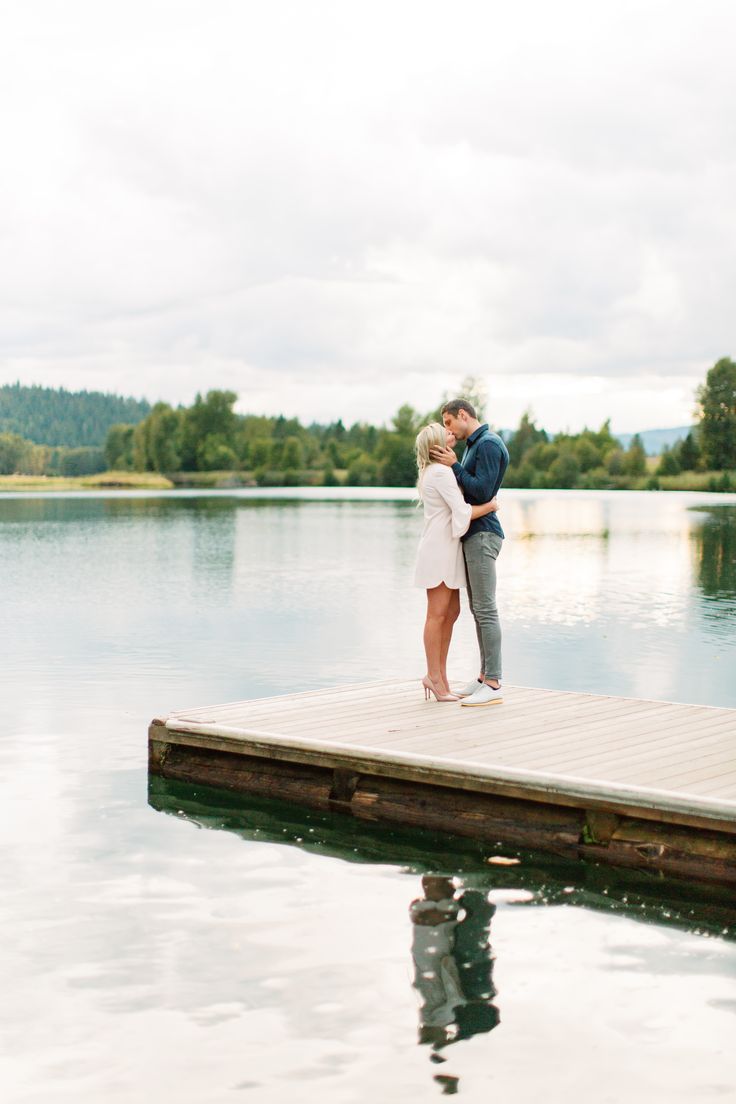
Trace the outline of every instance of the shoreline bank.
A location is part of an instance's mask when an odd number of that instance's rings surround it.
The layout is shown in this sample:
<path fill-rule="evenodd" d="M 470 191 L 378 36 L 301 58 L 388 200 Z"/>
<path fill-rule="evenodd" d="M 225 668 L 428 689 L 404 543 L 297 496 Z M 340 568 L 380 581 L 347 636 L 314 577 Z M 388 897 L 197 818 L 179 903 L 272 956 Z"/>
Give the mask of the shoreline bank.
<path fill-rule="evenodd" d="M 270 473 L 267 481 L 258 481 L 252 472 L 223 471 L 171 473 L 167 475 L 151 472 L 108 471 L 91 475 L 74 477 L 26 475 L 22 474 L 0 475 L 0 491 L 30 492 L 124 490 L 226 490 L 257 489 L 263 491 L 367 489 L 409 490 L 408 486 L 381 488 L 346 482 L 347 471 L 335 471 L 335 483 L 323 483 L 320 478 L 323 473 L 308 471 L 297 473 L 299 479 L 288 478 L 278 482 L 278 473 Z M 736 472 L 688 472 L 678 476 L 664 476 L 654 480 L 650 476 L 634 479 L 614 479 L 602 486 L 551 487 L 526 487 L 506 486 L 504 490 L 593 492 L 602 491 L 664 491 L 728 494 L 736 489 Z"/>

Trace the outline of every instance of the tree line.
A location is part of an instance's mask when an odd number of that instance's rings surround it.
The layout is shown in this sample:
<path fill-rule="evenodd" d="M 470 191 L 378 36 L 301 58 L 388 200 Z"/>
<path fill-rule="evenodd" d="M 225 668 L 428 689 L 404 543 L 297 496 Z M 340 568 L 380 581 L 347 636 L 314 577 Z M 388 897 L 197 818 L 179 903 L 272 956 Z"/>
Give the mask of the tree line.
<path fill-rule="evenodd" d="M 655 465 L 649 465 L 639 434 L 633 436 L 626 451 L 612 434 L 608 420 L 598 431 L 586 429 L 577 434 L 559 433 L 551 437 L 537 426 L 529 414 L 523 415 L 518 428 L 508 442 L 510 465 L 505 481 L 505 486 L 539 488 L 585 488 L 590 489 L 631 487 L 653 489 L 672 484 L 672 479 L 687 473 L 710 476 L 705 486 L 713 490 L 730 490 L 736 488 L 736 361 L 723 357 L 708 372 L 696 395 L 698 422 L 694 429 L 672 447 L 664 449 Z"/>
<path fill-rule="evenodd" d="M 106 460 L 104 448 L 109 427 L 120 422 L 138 423 L 150 413 L 151 407 L 147 401 L 98 392 L 72 392 L 63 388 L 55 389 L 37 385 L 27 386 L 17 383 L 0 386 L 0 474 L 21 474 L 71 477 L 89 475 L 106 470 Z"/>
<path fill-rule="evenodd" d="M 409 405 L 401 408 L 388 428 L 358 422 L 347 428 L 340 419 L 331 423 L 303 425 L 299 419 L 281 416 L 237 415 L 233 409 L 238 396 L 232 391 L 213 390 L 204 395 L 197 395 L 191 407 L 175 409 L 164 403 L 156 403 L 148 417 L 137 426 L 119 425 L 110 429 L 104 451 L 110 469 L 169 473 L 223 471 L 249 473 L 259 485 L 293 485 L 318 482 L 329 485 L 345 482 L 357 485 L 410 485 L 415 479 L 413 444 L 419 418 Z"/>
<path fill-rule="evenodd" d="M 52 476 L 75 477 L 94 474 L 105 471 L 107 466 L 104 449 L 95 448 L 56 448 L 45 445 L 39 445 L 14 433 L 0 433 L 0 475 L 18 474 L 36 476 Z"/>
<path fill-rule="evenodd" d="M 36 444 L 59 448 L 94 448 L 103 449 L 109 427 L 118 422 L 137 423 L 150 413 L 150 404 L 146 401 L 98 392 L 83 391 L 72 392 L 62 388 L 55 389 L 36 385 L 28 386 L 15 383 L 0 386 L 0 433 L 17 435 Z"/>
<path fill-rule="evenodd" d="M 291 485 L 317 482 L 364 486 L 411 486 L 415 481 L 414 437 L 424 423 L 441 418 L 439 407 L 422 414 L 410 405 L 402 405 L 387 428 L 358 422 L 347 428 L 341 421 L 303 426 L 298 419 L 235 414 L 236 393 L 227 390 L 198 395 L 191 407 L 175 409 L 161 402 L 138 426 L 121 425 L 111 428 L 105 449 L 108 467 L 140 471 L 175 472 L 238 471 L 247 473 L 260 485 Z M 690 471 L 726 472 L 736 468 L 736 362 L 724 357 L 711 369 L 697 395 L 701 419 L 695 430 L 671 449 L 665 450 L 655 471 L 649 470 L 645 451 L 637 434 L 624 450 L 606 422 L 597 430 L 550 435 L 526 412 L 515 431 L 506 434 L 511 463 L 504 484 L 513 487 L 552 488 L 590 488 L 658 485 L 659 478 Z M 462 386 L 463 393 L 482 411 L 485 402 L 476 380 L 468 379 Z"/>
<path fill-rule="evenodd" d="M 174 408 L 160 401 L 137 423 L 123 422 L 110 426 L 103 449 L 56 450 L 7 434 L 0 434 L 0 472 L 18 471 L 41 474 L 85 475 L 95 471 L 159 472 L 163 474 L 222 472 L 238 473 L 241 480 L 265 486 L 311 484 L 365 486 L 412 486 L 416 478 L 414 440 L 419 427 L 440 417 L 439 407 L 423 414 L 405 403 L 385 428 L 358 421 L 347 428 L 340 419 L 331 423 L 303 425 L 298 419 L 235 413 L 236 393 L 214 389 L 196 397 L 192 406 Z M 736 362 L 724 357 L 710 369 L 697 395 L 699 422 L 689 436 L 663 452 L 656 467 L 649 464 L 639 436 L 634 436 L 626 450 L 612 433 L 608 421 L 596 430 L 550 435 L 526 412 L 515 431 L 505 433 L 511 460 L 504 484 L 509 487 L 552 488 L 658 487 L 685 473 L 711 473 L 708 487 L 727 490 L 736 476 Z M 483 414 L 484 396 L 477 381 L 467 379 L 461 391 Z"/>

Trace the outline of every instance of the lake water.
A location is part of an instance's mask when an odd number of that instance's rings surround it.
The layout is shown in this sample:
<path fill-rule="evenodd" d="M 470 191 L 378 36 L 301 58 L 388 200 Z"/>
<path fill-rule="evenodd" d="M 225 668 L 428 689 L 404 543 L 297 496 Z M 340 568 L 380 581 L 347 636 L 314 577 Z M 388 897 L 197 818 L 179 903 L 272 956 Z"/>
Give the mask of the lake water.
<path fill-rule="evenodd" d="M 724 893 L 693 893 L 675 883 L 503 848 L 487 849 L 425 833 L 401 833 L 267 803 L 146 778 L 146 728 L 151 716 L 176 708 L 386 677 L 420 677 L 424 596 L 410 586 L 421 519 L 408 492 L 333 492 L 328 499 L 308 491 L 0 496 L 2 727 L 0 738 L 0 844 L 3 869 L 0 1034 L 0 1098 L 15 1102 L 367 1102 L 420 1101 L 454 1093 L 473 1101 L 730 1101 L 736 1098 L 736 940 L 733 903 Z M 498 565 L 506 679 L 514 683 L 736 707 L 736 496 L 518 491 L 503 493 L 501 516 L 508 538 Z M 475 672 L 474 634 L 467 613 L 459 625 L 450 666 L 459 678 Z M 444 900 L 442 924 L 426 926 L 432 897 Z M 427 961 L 442 964 L 427 978 Z"/>

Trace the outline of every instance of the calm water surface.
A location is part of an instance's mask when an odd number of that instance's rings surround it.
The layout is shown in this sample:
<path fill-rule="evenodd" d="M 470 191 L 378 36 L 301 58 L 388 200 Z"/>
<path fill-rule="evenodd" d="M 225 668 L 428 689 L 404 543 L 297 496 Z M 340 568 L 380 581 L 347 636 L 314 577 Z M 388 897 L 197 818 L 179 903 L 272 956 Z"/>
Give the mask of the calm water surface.
<path fill-rule="evenodd" d="M 0 734 L 0 843 L 3 873 L 0 1032 L 0 1094 L 7 1101 L 336 1101 L 418 1101 L 456 1092 L 467 1100 L 730 1101 L 736 1097 L 736 951 L 732 903 L 722 894 L 695 898 L 676 884 L 505 849 L 483 849 L 423 833 L 402 834 L 157 780 L 146 786 L 146 727 L 151 716 L 174 708 L 422 672 L 420 635 L 424 598 L 410 586 L 421 516 L 407 496 L 368 492 L 353 499 L 238 492 L 43 496 L 0 495 L 2 730 Z M 499 563 L 506 674 L 510 682 L 736 707 L 736 500 L 733 496 L 506 492 L 502 516 L 508 539 Z M 458 632 L 451 665 L 459 678 L 475 670 L 474 637 L 467 615 Z"/>

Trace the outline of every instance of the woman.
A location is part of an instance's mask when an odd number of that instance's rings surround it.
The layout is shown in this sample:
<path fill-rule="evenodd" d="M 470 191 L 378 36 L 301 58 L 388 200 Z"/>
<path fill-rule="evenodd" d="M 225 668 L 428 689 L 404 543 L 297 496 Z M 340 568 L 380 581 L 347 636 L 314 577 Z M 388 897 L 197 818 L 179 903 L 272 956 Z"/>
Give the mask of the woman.
<path fill-rule="evenodd" d="M 451 468 L 431 460 L 430 449 L 434 447 L 453 447 L 456 438 L 439 423 L 431 423 L 422 429 L 415 440 L 418 471 L 418 492 L 424 508 L 424 529 L 419 545 L 414 584 L 427 590 L 427 613 L 423 637 L 427 663 L 427 674 L 422 680 L 427 700 L 432 692 L 437 701 L 456 701 L 460 699 L 450 691 L 446 670 L 447 658 L 454 624 L 460 612 L 459 589 L 466 586 L 464 559 L 460 538 L 467 530 L 472 520 L 495 511 L 498 507 L 495 499 L 482 505 L 472 506 L 465 502 Z"/>

